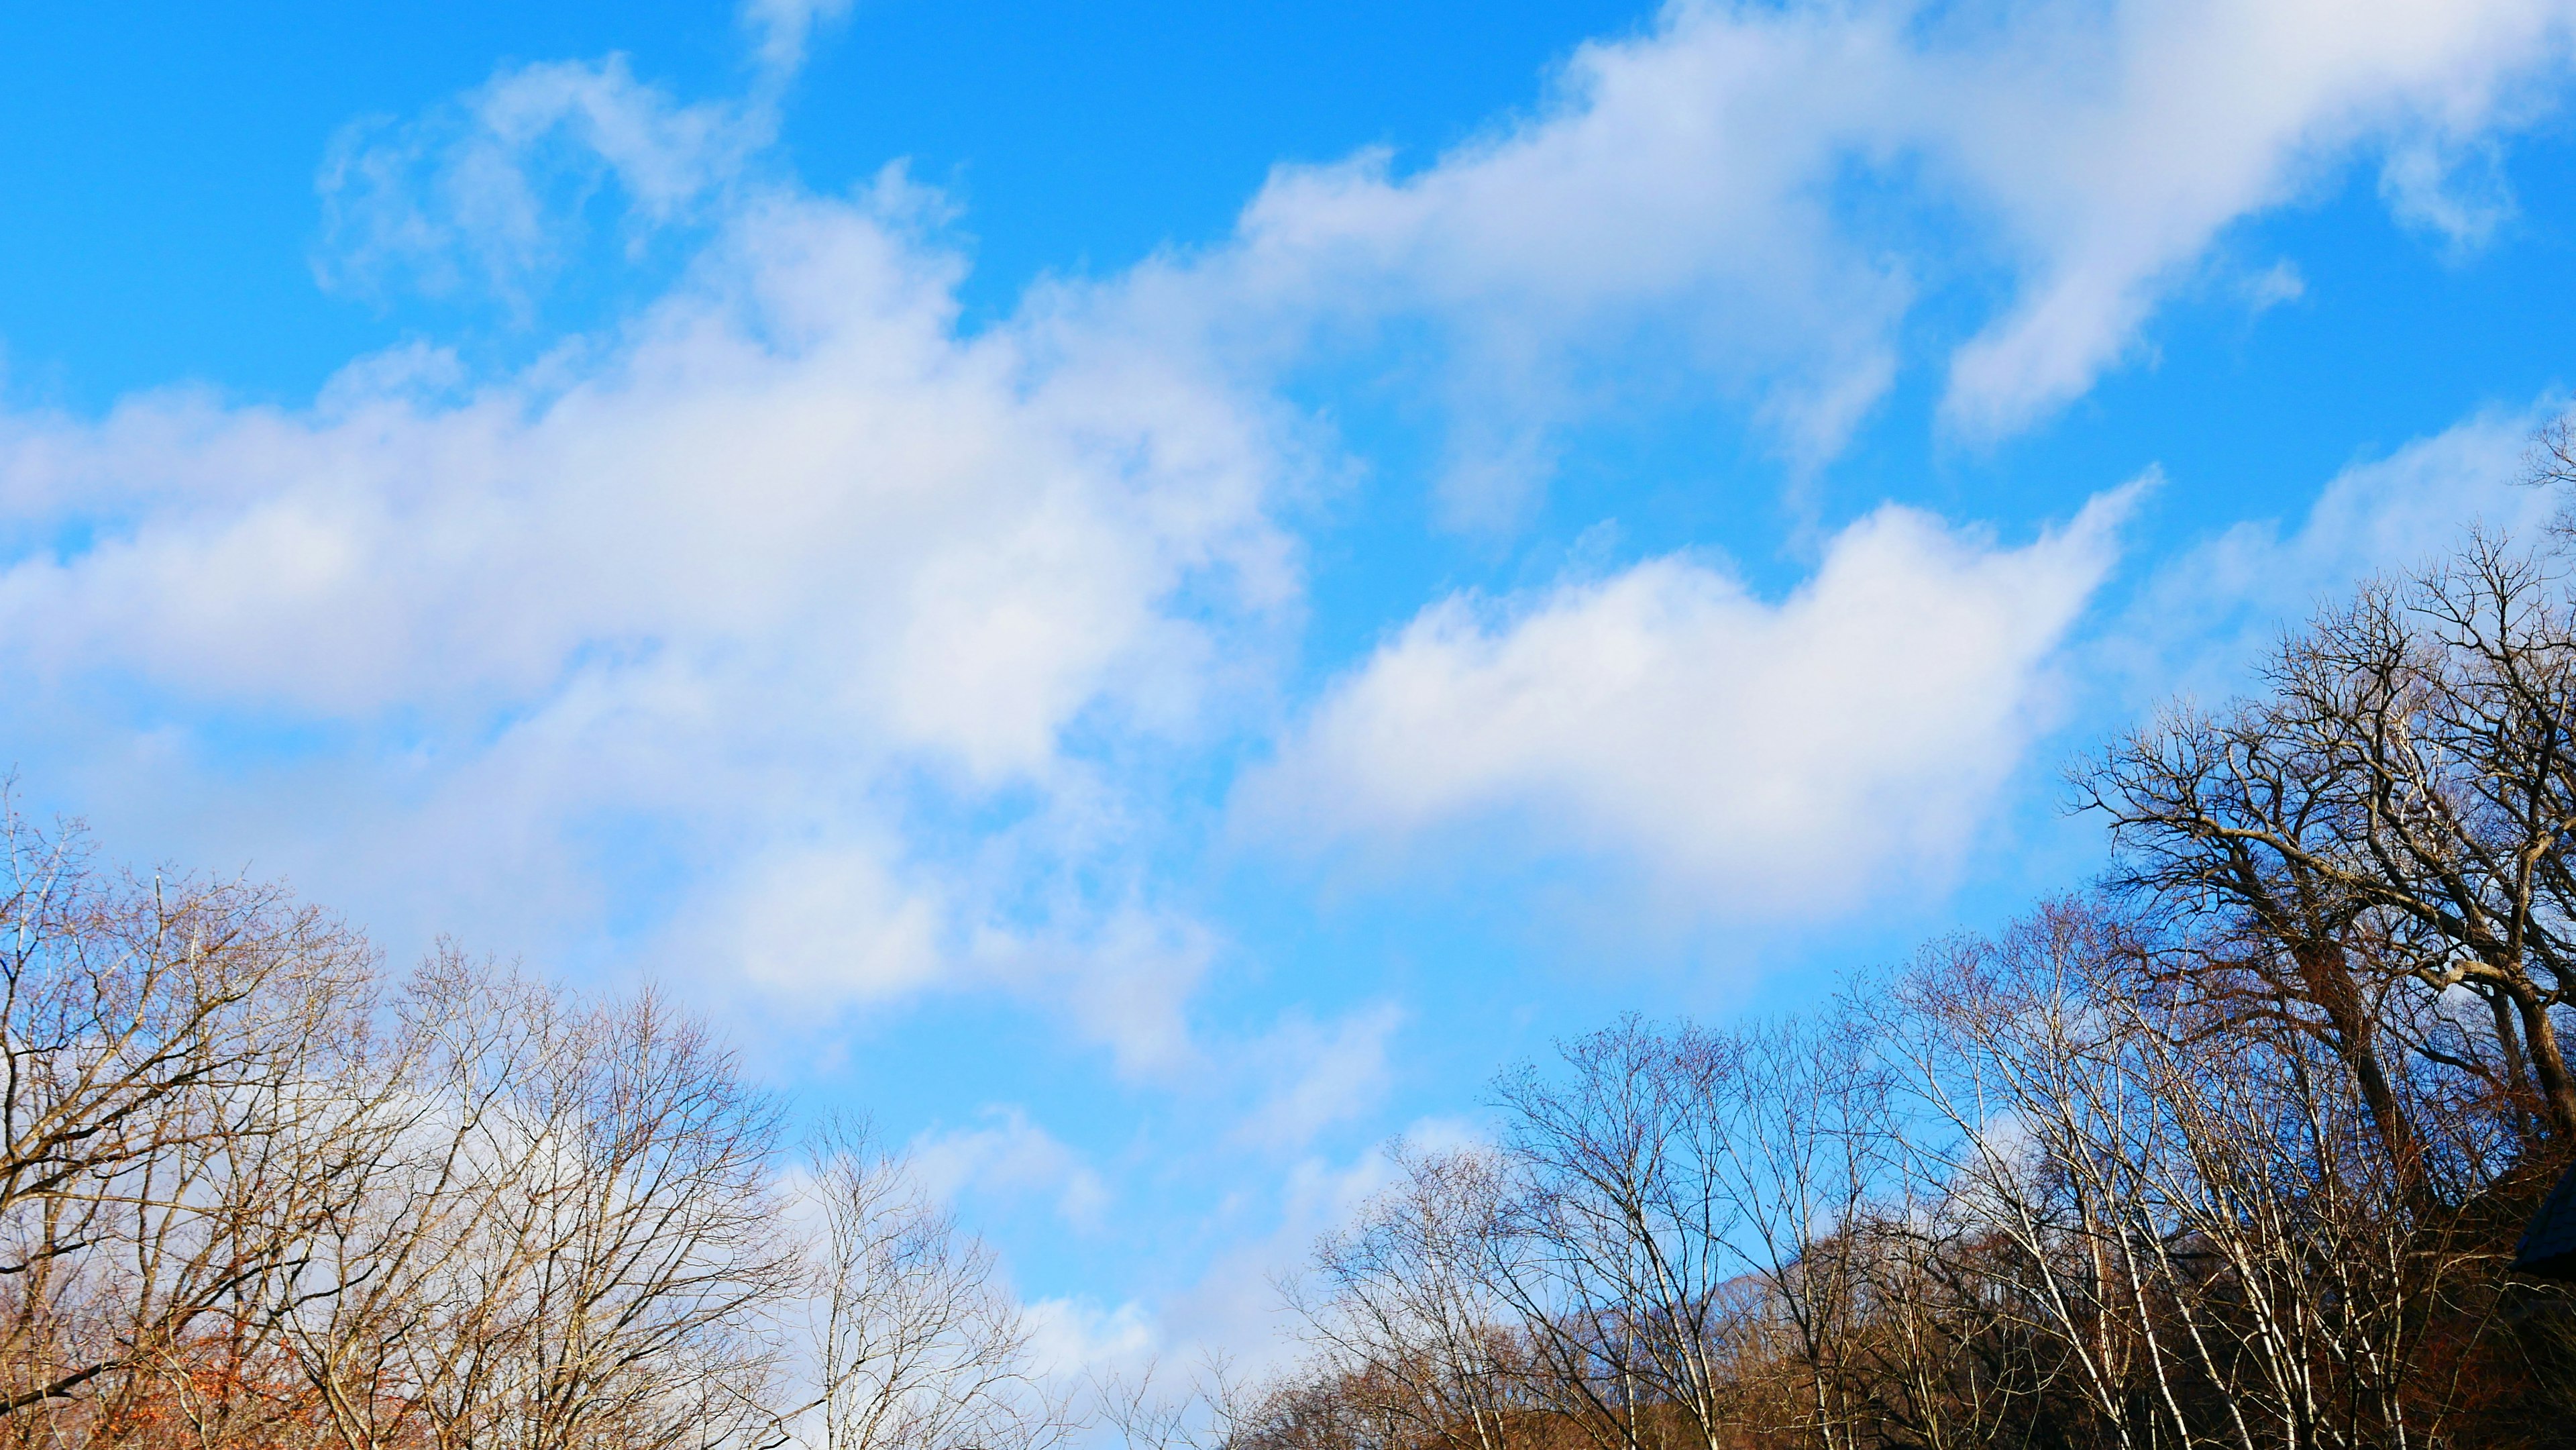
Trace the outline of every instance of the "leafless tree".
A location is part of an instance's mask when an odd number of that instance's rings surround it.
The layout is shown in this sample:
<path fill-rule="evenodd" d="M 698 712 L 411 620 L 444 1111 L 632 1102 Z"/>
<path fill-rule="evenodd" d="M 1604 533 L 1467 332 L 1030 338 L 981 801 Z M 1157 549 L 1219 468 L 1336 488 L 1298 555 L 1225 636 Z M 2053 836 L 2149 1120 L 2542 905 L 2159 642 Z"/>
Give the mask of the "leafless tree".
<path fill-rule="evenodd" d="M 333 1211 L 314 1220 L 300 1257 L 268 1283 L 265 1311 L 279 1355 L 309 1387 L 330 1443 L 345 1447 L 702 1447 L 774 1440 L 769 1321 L 796 1289 L 793 1252 L 778 1230 L 774 1193 L 775 1111 L 703 1032 L 650 997 L 591 1002 L 445 950 L 402 993 L 389 1046 L 372 1075 L 346 1092 L 341 1120 L 315 1151 L 322 1177 L 337 1185 Z"/>
<path fill-rule="evenodd" d="M 793 1282 L 771 1175 L 778 1144 L 776 1106 L 745 1083 L 731 1055 L 652 995 L 592 1005 L 535 994 L 513 1004 L 541 1051 L 510 1064 L 514 1077 L 483 1113 L 476 1148 L 498 1172 L 495 1192 L 480 1194 L 459 1272 L 445 1278 L 452 1297 L 438 1309 L 446 1331 L 422 1341 L 441 1377 L 425 1396 L 441 1444 L 483 1444 L 498 1435 L 526 1450 L 655 1449 L 729 1444 L 764 1424 L 770 1354 L 760 1340 L 760 1316 Z"/>
<path fill-rule="evenodd" d="M 2566 489 L 2576 488 L 2576 413 L 2555 418 L 2538 431 L 2526 459 L 2526 479 L 2533 486 Z M 2562 512 L 2559 522 L 2563 528 L 2568 516 Z"/>
<path fill-rule="evenodd" d="M 812 1146 L 807 1196 L 819 1218 L 808 1342 L 815 1393 L 805 1414 L 814 1450 L 1049 1450 L 1071 1427 L 1067 1401 L 1043 1382 L 1034 1363 L 1030 1329 L 1015 1299 L 1001 1285 L 992 1250 L 961 1232 L 948 1212 L 930 1199 L 899 1156 L 881 1150 L 861 1125 L 844 1121 L 823 1130 Z"/>
<path fill-rule="evenodd" d="M 2245 978 L 2248 1013 L 2308 1032 L 2350 1062 L 2378 1130 L 2410 1177 L 2421 1175 L 2423 1146 L 2383 1042 L 2398 990 L 2470 992 L 2488 1008 L 2492 1058 L 2511 1088 L 2533 1095 L 2559 1138 L 2576 1137 L 2576 1083 L 2560 1044 L 2556 1016 L 2576 978 L 2576 883 L 2565 854 L 2576 824 L 2576 614 L 2544 559 L 2479 536 L 2448 564 L 2363 590 L 2351 605 L 2325 613 L 2281 648 L 2265 673 L 2266 693 L 2215 716 L 2178 711 L 2113 750 L 2082 778 L 2084 802 L 2108 813 L 2118 832 L 2125 885 L 2192 922 L 2218 970 Z"/>
<path fill-rule="evenodd" d="M 2450 1333 L 2453 1361 L 2492 1325 L 2494 1264 L 2421 1214 L 2347 1063 L 2308 1033 L 2243 1014 L 2240 1003 L 2175 996 L 2115 920 L 2081 903 L 2061 903 L 1997 942 L 1963 938 L 1926 957 L 1900 989 L 1897 1034 L 1918 1066 L 1925 1099 L 1951 1132 L 1916 1137 L 1925 1174 L 2010 1247 L 1992 1266 L 2002 1302 L 2020 1306 L 2034 1330 L 2062 1344 L 2098 1425 L 2120 1445 L 2213 1440 L 2240 1446 L 2413 1444 L 2433 1438 L 2459 1401 L 2430 1352 L 2437 1327 Z"/>
<path fill-rule="evenodd" d="M 298 1190 L 299 1147 L 336 1117 L 350 1065 L 365 1049 L 373 959 L 362 941 L 325 916 L 264 887 L 164 876 L 146 880 L 93 872 L 77 830 L 48 837 L 3 804 L 0 811 L 0 1179 L 0 1415 L 24 1432 L 68 1401 L 128 1398 L 156 1371 L 190 1359 L 199 1340 L 224 1337 L 257 1285 L 290 1253 L 316 1197 Z"/>
<path fill-rule="evenodd" d="M 1399 1142 L 1389 1149 L 1398 1180 L 1369 1204 L 1351 1228 L 1319 1243 L 1309 1281 L 1288 1284 L 1289 1301 L 1322 1359 L 1316 1371 L 1343 1387 L 1342 1400 L 1367 1395 L 1369 1412 L 1389 1427 L 1377 1437 L 1420 1443 L 1453 1437 L 1479 1450 L 1504 1450 L 1510 1423 L 1527 1409 L 1529 1353 L 1511 1296 L 1500 1290 L 1495 1256 L 1509 1252 L 1498 1223 L 1510 1185 L 1505 1166 L 1481 1147 L 1431 1153 Z"/>
<path fill-rule="evenodd" d="M 1729 1190 L 1719 1126 L 1704 1115 L 1711 1088 L 1699 1078 L 1725 1068 L 1695 1040 L 1678 1045 L 1632 1020 L 1565 1045 L 1563 1077 L 1527 1068 L 1505 1076 L 1498 1091 L 1515 1182 L 1498 1219 L 1508 1250 L 1497 1257 L 1496 1288 L 1512 1303 L 1559 1411 L 1604 1445 L 1626 1450 L 1661 1441 L 1671 1417 L 1694 1442 L 1716 1449 L 1731 1418 L 1734 1383 L 1724 1364 L 1726 1344 L 1753 1306 L 1744 1281 L 1759 1266 L 1743 1251 L 1744 1209 Z"/>
<path fill-rule="evenodd" d="M 1863 1323 L 1878 1243 L 1870 1231 L 1876 1201 L 1902 1176 L 1890 1157 L 1894 1084 L 1856 1020 L 1831 1016 L 1752 1024 L 1722 1034 L 1684 1033 L 1676 1041 L 1685 1055 L 1711 1059 L 1692 1079 L 1705 1096 L 1699 1114 L 1709 1122 L 1722 1191 L 1738 1206 L 1739 1238 L 1773 1312 L 1803 1397 L 1802 1425 L 1828 1450 L 1847 1450 L 1874 1414 L 1869 1404 L 1870 1336 Z"/>

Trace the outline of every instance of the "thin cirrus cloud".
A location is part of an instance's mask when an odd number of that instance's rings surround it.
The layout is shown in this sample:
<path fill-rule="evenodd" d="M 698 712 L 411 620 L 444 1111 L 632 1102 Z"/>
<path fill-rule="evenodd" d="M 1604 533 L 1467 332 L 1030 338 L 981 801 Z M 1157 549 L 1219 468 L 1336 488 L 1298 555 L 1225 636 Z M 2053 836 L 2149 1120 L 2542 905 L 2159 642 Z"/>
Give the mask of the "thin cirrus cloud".
<path fill-rule="evenodd" d="M 1247 783 L 1241 807 L 1252 821 L 1310 844 L 1400 855 L 1426 841 L 1455 844 L 1456 828 L 1521 818 L 1537 850 L 1608 852 L 1698 904 L 1740 920 L 1837 909 L 1891 882 L 1937 880 L 1965 848 L 1991 799 L 2051 715 L 2054 653 L 2115 560 L 2115 531 L 2136 487 L 2098 496 L 2071 523 L 2019 548 L 2003 548 L 1910 510 L 1886 506 L 1833 539 L 1815 576 L 1778 603 L 1758 599 L 1725 572 L 1681 556 L 1650 560 L 1605 579 L 1575 581 L 1498 605 L 1458 595 L 1432 605 L 1332 687 L 1275 763 Z"/>
<path fill-rule="evenodd" d="M 624 56 L 596 62 L 549 62 L 504 71 L 483 85 L 414 119 L 372 118 L 348 124 L 332 141 L 319 176 L 325 231 L 314 258 L 316 280 L 327 288 L 364 295 L 411 288 L 435 295 L 479 290 L 521 306 L 559 270 L 579 238 L 580 201 L 612 182 L 621 192 L 630 247 L 660 228 L 703 219 L 754 168 L 775 137 L 778 117 L 766 86 L 745 98 L 678 104 L 634 76 Z M 765 30 L 761 47 L 801 52 L 803 28 L 785 19 Z"/>
<path fill-rule="evenodd" d="M 1378 1105 L 1390 1076 L 1389 1049 L 1405 1018 L 1400 1007 L 1383 1001 L 1358 1010 L 1332 1024 L 1320 1024 L 1291 1013 L 1266 1040 L 1251 1046 L 1248 1054 L 1256 1075 L 1269 1079 L 1269 1091 L 1239 1127 L 1238 1138 L 1273 1148 L 1306 1149 L 1327 1126 L 1361 1116 Z"/>

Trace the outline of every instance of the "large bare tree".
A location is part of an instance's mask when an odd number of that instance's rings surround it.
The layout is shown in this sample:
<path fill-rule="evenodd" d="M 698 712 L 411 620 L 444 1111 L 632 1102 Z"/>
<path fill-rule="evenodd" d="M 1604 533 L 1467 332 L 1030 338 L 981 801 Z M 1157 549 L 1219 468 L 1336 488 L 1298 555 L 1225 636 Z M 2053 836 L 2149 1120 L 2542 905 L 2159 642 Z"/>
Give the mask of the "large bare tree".
<path fill-rule="evenodd" d="M 46 834 L 0 803 L 0 1201 L 0 1416 L 130 1386 L 244 1313 L 258 1285 L 295 1251 L 309 1215 L 327 1210 L 329 1194 L 311 1192 L 302 1149 L 342 1116 L 350 1072 L 366 1051 L 373 959 L 362 941 L 329 918 L 266 887 L 165 875 L 143 879 L 93 870 L 78 830 Z"/>
<path fill-rule="evenodd" d="M 2576 1139 L 2576 1083 L 2559 1040 L 2559 1016 L 2576 976 L 2576 878 L 2567 857 L 2576 833 L 2576 614 L 2551 560 L 2476 537 L 2449 563 L 2364 589 L 2289 638 L 2264 671 L 2265 692 L 2215 715 L 2178 709 L 2114 748 L 2081 777 L 2084 802 L 2110 816 L 2120 849 L 2119 882 L 2189 926 L 2213 978 L 2241 977 L 2245 1012 L 2306 1031 L 2350 1062 L 2377 1128 L 2410 1176 L 2420 1176 L 2422 1144 L 2384 1043 L 2398 992 L 2470 994 L 2486 1008 L 2490 1037 L 2479 1049 L 2510 1087 L 2534 1098 L 2557 1136 Z"/>
<path fill-rule="evenodd" d="M 804 1350 L 814 1394 L 799 1419 L 814 1450 L 1050 1450 L 1071 1428 L 1066 1400 L 1046 1384 L 1035 1362 L 1030 1325 L 1000 1280 L 992 1250 L 960 1231 L 950 1214 L 929 1197 L 900 1156 L 882 1150 L 861 1124 L 843 1121 L 824 1128 L 812 1144 L 806 1198 L 818 1220 L 811 1250 L 814 1273 Z"/>

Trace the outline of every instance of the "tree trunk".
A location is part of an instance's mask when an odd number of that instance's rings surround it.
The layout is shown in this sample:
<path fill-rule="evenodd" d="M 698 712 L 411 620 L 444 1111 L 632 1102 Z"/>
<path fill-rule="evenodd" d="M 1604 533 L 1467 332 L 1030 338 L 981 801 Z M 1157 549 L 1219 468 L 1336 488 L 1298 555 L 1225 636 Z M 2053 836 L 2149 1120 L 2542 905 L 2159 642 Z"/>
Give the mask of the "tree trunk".
<path fill-rule="evenodd" d="M 2513 993 L 2521 1018 L 2534 1072 L 2547 1109 L 2552 1135 L 2562 1142 L 2576 1140 L 2576 1081 L 2572 1081 L 2546 1006 L 2537 993 L 2525 990 Z"/>
<path fill-rule="evenodd" d="M 2376 1047 L 2376 1025 L 2362 1001 L 2338 943 L 2312 941 L 2293 945 L 2292 954 L 2313 1002 L 2325 1013 L 2338 1038 L 2338 1051 L 2352 1069 L 2376 1129 L 2409 1198 L 2421 1190 L 2424 1165 L 2418 1139 L 2387 1078 Z"/>

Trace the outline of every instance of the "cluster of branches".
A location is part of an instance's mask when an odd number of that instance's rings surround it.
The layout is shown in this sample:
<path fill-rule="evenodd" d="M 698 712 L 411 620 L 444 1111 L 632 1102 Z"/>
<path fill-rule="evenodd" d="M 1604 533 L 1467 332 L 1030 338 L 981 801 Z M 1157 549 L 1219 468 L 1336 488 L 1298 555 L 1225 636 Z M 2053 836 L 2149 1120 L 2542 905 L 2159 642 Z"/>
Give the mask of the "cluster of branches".
<path fill-rule="evenodd" d="M 1725 1450 L 1729 1447 L 2387 1447 L 2569 1443 L 2576 1420 L 2576 1320 L 2562 1291 L 2509 1272 L 2517 1232 L 2576 1149 L 2576 1086 L 2564 1044 L 2576 959 L 2576 604 L 2552 556 L 2476 537 L 2446 564 L 2365 589 L 2286 640 L 2253 697 L 2218 712 L 2176 708 L 2077 771 L 2078 801 L 2113 824 L 2116 866 L 2101 885 L 1992 936 L 1959 936 L 1860 984 L 1820 1017 L 1725 1032 L 1627 1023 L 1566 1046 L 1561 1063 L 1501 1079 L 1497 1141 L 1451 1151 L 1399 1150 L 1399 1180 L 1350 1231 L 1326 1241 L 1296 1294 L 1312 1356 L 1239 1407 L 1234 1450 Z"/>
<path fill-rule="evenodd" d="M 93 868 L 78 835 L 48 836 L 9 811 L 0 827 L 0 1445 L 217 1450 L 699 1450 L 807 1445 L 822 1450 L 1041 1450 L 1062 1437 L 1064 1412 L 1031 1371 L 1029 1333 L 990 1260 L 857 1127 L 828 1128 L 793 1162 L 776 1105 L 705 1030 L 651 995 L 590 1000 L 445 950 L 405 981 L 389 980 L 365 942 L 324 915 L 258 885 L 126 876 Z"/>

